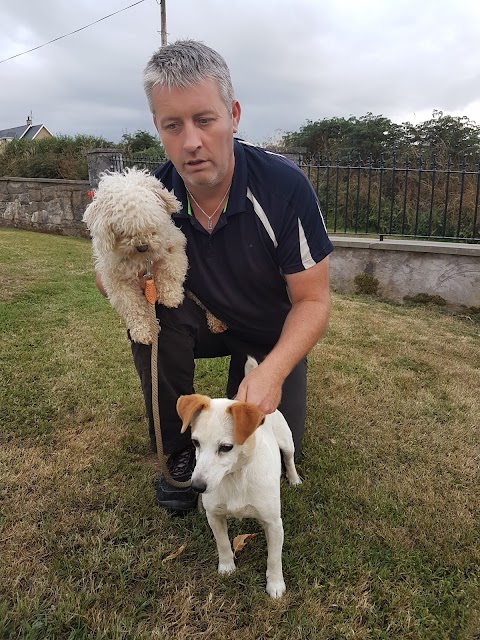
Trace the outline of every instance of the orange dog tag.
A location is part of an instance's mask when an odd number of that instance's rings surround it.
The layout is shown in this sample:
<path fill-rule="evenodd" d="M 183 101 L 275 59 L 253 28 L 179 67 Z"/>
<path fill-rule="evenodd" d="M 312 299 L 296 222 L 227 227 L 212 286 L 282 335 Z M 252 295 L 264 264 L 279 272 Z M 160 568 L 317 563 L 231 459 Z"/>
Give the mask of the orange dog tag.
<path fill-rule="evenodd" d="M 144 289 L 145 296 L 147 300 L 150 304 L 155 304 L 155 303 L 157 299 L 157 293 L 155 284 L 153 279 L 148 279 L 145 283 L 145 291 Z"/>

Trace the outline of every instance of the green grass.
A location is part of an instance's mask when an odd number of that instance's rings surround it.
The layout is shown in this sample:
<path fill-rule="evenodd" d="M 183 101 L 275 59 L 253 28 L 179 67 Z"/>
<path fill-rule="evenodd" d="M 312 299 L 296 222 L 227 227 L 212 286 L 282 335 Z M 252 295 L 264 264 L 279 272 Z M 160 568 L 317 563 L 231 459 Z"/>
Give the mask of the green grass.
<path fill-rule="evenodd" d="M 29 640 L 134 639 L 320 639 L 471 640 L 480 638 L 479 429 L 480 403 L 480 331 L 468 317 L 457 317 L 438 309 L 392 305 L 367 297 L 334 296 L 331 328 L 309 357 L 309 398 L 304 458 L 299 470 L 305 481 L 298 489 L 283 485 L 284 563 L 287 595 L 275 602 L 265 594 L 265 538 L 259 534 L 239 554 L 236 573 L 226 578 L 216 575 L 216 548 L 204 515 L 196 513 L 173 519 L 156 506 L 154 498 L 155 461 L 150 452 L 142 398 L 122 321 L 95 289 L 89 243 L 84 240 L 0 229 L 0 307 L 2 384 L 0 394 L 0 638 Z M 211 395 L 224 395 L 227 359 L 197 363 L 197 391 Z M 261 531 L 255 521 L 230 522 L 230 535 Z M 165 557 L 186 542 L 186 549 L 177 559 L 164 562 Z"/>

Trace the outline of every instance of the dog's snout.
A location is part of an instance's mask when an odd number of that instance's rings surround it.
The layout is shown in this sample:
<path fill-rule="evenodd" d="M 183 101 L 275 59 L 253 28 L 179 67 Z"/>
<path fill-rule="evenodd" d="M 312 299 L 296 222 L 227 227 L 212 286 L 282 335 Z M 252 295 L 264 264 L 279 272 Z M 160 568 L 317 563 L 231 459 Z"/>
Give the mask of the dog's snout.
<path fill-rule="evenodd" d="M 192 485 L 191 485 L 193 490 L 198 493 L 202 493 L 206 491 L 207 487 L 207 485 L 205 481 L 201 480 L 192 480 Z"/>
<path fill-rule="evenodd" d="M 143 245 L 138 245 L 136 248 L 138 252 L 145 252 L 148 250 L 149 246 L 148 244 L 141 244 Z"/>

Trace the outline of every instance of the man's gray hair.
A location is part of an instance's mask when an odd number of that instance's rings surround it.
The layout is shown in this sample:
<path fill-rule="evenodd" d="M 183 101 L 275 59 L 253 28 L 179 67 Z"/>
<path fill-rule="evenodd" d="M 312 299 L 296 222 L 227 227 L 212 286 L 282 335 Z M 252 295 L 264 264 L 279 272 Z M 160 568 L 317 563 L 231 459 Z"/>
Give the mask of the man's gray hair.
<path fill-rule="evenodd" d="M 230 112 L 234 96 L 234 92 L 228 67 L 223 57 L 214 50 L 200 42 L 192 40 L 183 40 L 163 47 L 154 53 L 144 70 L 144 87 L 151 111 L 155 112 L 152 101 L 152 88 L 157 85 L 172 88 L 186 88 L 192 85 L 197 84 L 207 79 L 214 79 L 217 83 L 221 98 Z"/>

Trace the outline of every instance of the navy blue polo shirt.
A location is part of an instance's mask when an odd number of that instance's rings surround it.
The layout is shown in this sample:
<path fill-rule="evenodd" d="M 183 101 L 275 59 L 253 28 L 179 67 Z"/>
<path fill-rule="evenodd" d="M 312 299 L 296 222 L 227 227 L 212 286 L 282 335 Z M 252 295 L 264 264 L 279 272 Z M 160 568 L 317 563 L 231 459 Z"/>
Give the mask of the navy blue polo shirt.
<path fill-rule="evenodd" d="M 226 210 L 220 217 L 212 233 L 208 233 L 188 211 L 187 195 L 183 181 L 170 161 L 162 165 L 154 174 L 168 190 L 172 191 L 184 207 L 172 217 L 186 237 L 189 267 L 185 286 L 193 292 L 212 313 L 226 324 L 231 332 L 239 338 L 257 344 L 273 346 L 278 340 L 286 317 L 291 307 L 284 276 L 305 270 L 324 259 L 333 249 L 327 233 L 316 195 L 307 177 L 297 166 L 285 158 L 236 139 L 234 143 L 235 165 L 233 179 Z"/>

